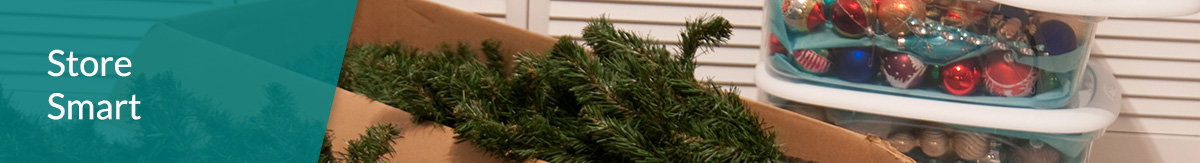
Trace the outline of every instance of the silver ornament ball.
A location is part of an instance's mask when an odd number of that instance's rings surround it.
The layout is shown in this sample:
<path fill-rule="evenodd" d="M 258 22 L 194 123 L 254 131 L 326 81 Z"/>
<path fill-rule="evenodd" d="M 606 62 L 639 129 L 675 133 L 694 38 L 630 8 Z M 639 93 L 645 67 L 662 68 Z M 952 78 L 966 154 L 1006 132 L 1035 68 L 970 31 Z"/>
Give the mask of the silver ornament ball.
<path fill-rule="evenodd" d="M 917 146 L 917 139 L 910 134 L 906 132 L 900 132 L 890 135 L 888 140 L 891 145 L 899 151 L 904 153 L 908 153 Z"/>
<path fill-rule="evenodd" d="M 1026 163 L 1059 163 L 1062 157 L 1058 150 L 1048 145 L 1041 145 L 1038 147 L 1029 143 L 1025 143 L 1016 147 L 1013 154 L 1011 159 L 1009 161 L 1015 162 Z"/>
<path fill-rule="evenodd" d="M 954 136 L 953 141 L 955 152 L 961 158 L 965 160 L 976 160 L 985 159 L 990 150 L 988 136 L 986 133 L 972 132 L 967 131 L 967 132 L 958 133 Z"/>
<path fill-rule="evenodd" d="M 938 129 L 925 129 L 921 134 L 919 139 L 921 148 L 924 153 L 929 156 L 934 157 L 941 157 L 946 154 L 950 153 L 953 147 L 945 131 Z"/>

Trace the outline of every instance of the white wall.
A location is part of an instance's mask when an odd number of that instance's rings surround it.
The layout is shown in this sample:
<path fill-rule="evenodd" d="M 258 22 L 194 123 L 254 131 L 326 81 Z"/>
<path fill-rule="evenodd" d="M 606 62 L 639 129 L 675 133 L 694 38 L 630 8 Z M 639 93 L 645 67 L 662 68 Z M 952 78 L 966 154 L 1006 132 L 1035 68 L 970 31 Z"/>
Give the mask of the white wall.
<path fill-rule="evenodd" d="M 1094 145 L 1091 162 L 1200 162 L 1200 14 L 1188 16 L 1152 19 L 1134 19 L 1112 18 L 1100 24 L 1097 33 L 1092 58 L 1099 58 L 1111 66 L 1125 92 L 1125 106 L 1120 117 Z M 752 78 L 753 66 L 759 61 L 760 31 L 762 16 L 762 1 L 744 0 L 660 0 L 638 1 L 510 0 L 498 1 L 458 0 L 434 0 L 444 4 L 490 17 L 498 21 L 552 36 L 577 36 L 589 18 L 605 14 L 621 28 L 641 32 L 667 43 L 675 42 L 685 20 L 703 14 L 716 14 L 726 17 L 735 25 L 734 34 L 728 44 L 698 58 L 701 65 L 696 72 L 700 79 L 710 78 L 716 82 L 738 89 L 744 97 L 756 98 L 757 91 Z"/>

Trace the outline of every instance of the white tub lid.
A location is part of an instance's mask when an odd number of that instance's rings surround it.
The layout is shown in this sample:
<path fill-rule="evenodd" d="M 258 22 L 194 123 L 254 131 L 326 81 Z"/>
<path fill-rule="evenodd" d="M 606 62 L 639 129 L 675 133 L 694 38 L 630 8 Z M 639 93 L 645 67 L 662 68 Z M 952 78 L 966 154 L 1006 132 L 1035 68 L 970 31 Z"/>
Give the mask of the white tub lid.
<path fill-rule="evenodd" d="M 1200 11 L 1200 0 L 992 0 L 992 1 L 1004 4 L 1027 9 L 1059 13 L 1068 14 L 1094 16 L 1117 17 L 1160 17 L 1181 16 L 1194 14 Z"/>
<path fill-rule="evenodd" d="M 1091 60 L 1087 66 L 1094 74 L 1094 80 L 1084 79 L 1076 98 L 1078 108 L 1054 109 L 1040 109 L 1018 108 L 990 105 L 982 105 L 920 98 L 828 87 L 784 80 L 770 74 L 766 64 L 761 63 L 756 66 L 755 81 L 757 87 L 766 93 L 783 99 L 845 110 L 913 119 L 963 125 L 1033 132 L 1070 134 L 1097 131 L 1104 129 L 1116 119 L 1121 107 L 1121 93 L 1115 78 L 1107 66 Z"/>

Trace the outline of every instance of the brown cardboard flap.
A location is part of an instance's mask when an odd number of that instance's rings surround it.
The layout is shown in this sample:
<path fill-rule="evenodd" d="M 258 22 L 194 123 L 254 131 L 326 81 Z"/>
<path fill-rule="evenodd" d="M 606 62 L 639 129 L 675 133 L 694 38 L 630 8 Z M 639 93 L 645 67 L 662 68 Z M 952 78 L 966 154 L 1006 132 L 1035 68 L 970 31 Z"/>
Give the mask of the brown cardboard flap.
<path fill-rule="evenodd" d="M 329 120 L 327 127 L 333 134 L 332 144 L 335 152 L 345 152 L 344 148 L 349 140 L 354 140 L 364 133 L 368 127 L 381 123 L 391 123 L 403 130 L 401 134 L 402 138 L 396 140 L 392 147 L 396 151 L 388 157 L 391 162 L 456 162 L 469 163 L 498 162 L 500 161 L 480 151 L 474 150 L 474 146 L 468 142 L 462 143 L 455 143 L 453 129 L 442 125 L 429 123 L 419 124 L 413 123 L 411 114 L 385 104 L 374 101 L 366 97 L 338 88 L 335 93 Z"/>
<path fill-rule="evenodd" d="M 783 109 L 749 99 L 741 98 L 746 103 L 747 111 L 758 116 L 764 123 L 763 127 L 778 134 L 777 141 L 786 155 L 825 163 L 867 163 L 900 162 L 915 163 L 915 161 L 893 148 L 884 141 L 875 136 L 866 136 Z"/>
<path fill-rule="evenodd" d="M 408 113 L 360 95 L 338 88 L 335 94 L 329 120 L 328 129 L 333 130 L 333 147 L 335 152 L 343 152 L 347 141 L 355 139 L 364 132 L 367 127 L 380 123 L 391 123 L 403 129 L 402 136 L 392 147 L 397 151 L 388 157 L 394 162 L 500 162 L 482 151 L 476 151 L 469 142 L 455 143 L 453 129 L 439 124 L 426 123 L 418 124 L 411 121 L 412 116 Z M 893 162 L 916 163 L 911 159 L 897 151 L 885 142 L 874 136 L 866 136 L 769 105 L 743 98 L 746 103 L 747 111 L 756 115 L 765 123 L 763 127 L 778 134 L 777 142 L 786 155 L 826 163 L 880 163 Z"/>

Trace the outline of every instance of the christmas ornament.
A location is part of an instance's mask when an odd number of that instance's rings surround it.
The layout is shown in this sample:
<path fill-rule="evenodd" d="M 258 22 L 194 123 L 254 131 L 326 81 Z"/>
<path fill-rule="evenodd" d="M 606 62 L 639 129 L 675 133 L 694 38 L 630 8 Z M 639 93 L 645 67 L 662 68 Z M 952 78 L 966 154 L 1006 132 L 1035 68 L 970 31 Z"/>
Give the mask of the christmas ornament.
<path fill-rule="evenodd" d="M 1039 71 L 1039 80 L 1035 86 L 1037 89 L 1037 93 L 1042 93 L 1047 92 L 1061 88 L 1062 84 L 1060 80 L 1055 73 L 1051 73 L 1044 70 Z"/>
<path fill-rule="evenodd" d="M 987 63 L 984 69 L 984 82 L 988 90 L 992 95 L 1008 97 L 1022 97 L 1031 95 L 1033 92 L 1034 84 L 1038 79 L 1038 70 L 1030 66 L 1014 62 L 1009 55 L 1002 51 L 995 51 L 987 56 Z"/>
<path fill-rule="evenodd" d="M 1054 148 L 1050 146 L 1043 144 L 1039 146 L 1034 146 L 1029 143 L 1022 143 L 1025 145 L 1018 145 L 1014 150 L 1010 161 L 1014 162 L 1027 163 L 1056 163 L 1060 162 L 1061 154 Z"/>
<path fill-rule="evenodd" d="M 831 21 L 835 28 L 836 32 L 842 36 L 850 38 L 857 38 L 865 36 L 871 26 L 870 22 L 874 20 L 873 2 L 869 0 L 836 0 L 834 5 L 832 19 Z"/>
<path fill-rule="evenodd" d="M 895 53 L 884 57 L 882 60 L 882 65 L 880 67 L 885 79 L 891 86 L 904 89 L 911 88 L 919 84 L 924 78 L 926 65 L 916 58 L 904 53 Z"/>
<path fill-rule="evenodd" d="M 983 12 L 979 9 L 975 3 L 966 2 L 960 1 L 955 1 L 954 4 L 948 5 L 946 9 L 942 10 L 942 12 L 937 19 L 941 21 L 945 25 L 957 27 L 964 27 L 968 26 L 972 24 L 977 20 L 983 17 Z"/>
<path fill-rule="evenodd" d="M 784 46 L 781 43 L 776 36 L 772 34 L 771 36 L 770 34 L 769 47 L 770 53 L 771 55 L 778 54 L 786 54 L 786 50 Z"/>
<path fill-rule="evenodd" d="M 941 71 L 942 83 L 947 92 L 954 95 L 966 95 L 974 91 L 981 78 L 981 77 L 977 63 L 974 59 L 967 59 L 965 60 L 959 61 L 945 66 Z"/>
<path fill-rule="evenodd" d="M 998 31 L 997 29 L 1001 26 L 1006 19 L 1003 15 L 995 14 L 989 14 L 991 15 L 986 15 L 980 20 L 982 24 L 978 26 L 976 26 L 970 31 L 989 32 L 994 32 Z"/>
<path fill-rule="evenodd" d="M 906 22 L 910 18 L 921 20 L 925 19 L 926 14 L 925 3 L 920 0 L 878 0 L 877 4 L 878 6 L 877 17 L 882 28 L 890 37 L 900 37 L 909 33 L 909 29 Z"/>
<path fill-rule="evenodd" d="M 782 11 L 783 17 L 786 23 L 797 29 L 801 32 L 808 32 L 820 25 L 824 23 L 827 19 L 822 15 L 824 14 L 822 2 L 819 0 L 784 0 L 782 6 Z"/>
<path fill-rule="evenodd" d="M 927 65 L 925 75 L 926 79 L 924 79 L 924 83 L 926 83 L 926 85 L 935 86 L 941 85 L 941 71 L 940 71 L 942 67 L 941 65 Z"/>
<path fill-rule="evenodd" d="M 942 9 L 938 8 L 931 7 L 927 8 L 927 9 L 925 17 L 928 19 L 931 19 L 940 17 L 942 12 Z M 932 4 L 926 4 L 931 6 L 934 4 L 930 3 Z"/>
<path fill-rule="evenodd" d="M 998 141 L 992 141 L 988 144 L 990 149 L 987 155 L 983 159 L 979 160 L 980 162 L 991 163 L 996 163 L 1007 162 L 1007 155 L 1011 153 L 1003 149 L 1006 149 L 1004 144 L 1003 144 Z"/>
<path fill-rule="evenodd" d="M 926 3 L 926 7 L 927 5 L 926 17 L 934 20 L 938 20 L 942 15 L 946 9 L 950 8 L 949 6 L 958 2 L 958 0 L 921 0 Z"/>
<path fill-rule="evenodd" d="M 899 151 L 903 153 L 907 153 L 913 149 L 918 145 L 917 139 L 910 134 L 906 132 L 899 132 L 889 136 L 888 140 L 891 145 Z"/>
<path fill-rule="evenodd" d="M 1033 51 L 1026 42 L 1011 41 L 1006 42 L 989 35 L 978 35 L 962 28 L 953 27 L 941 25 L 934 23 L 923 23 L 919 20 L 913 19 L 909 19 L 907 22 L 913 34 L 896 40 L 900 49 L 910 52 L 919 56 L 926 62 L 931 63 L 943 63 L 947 61 L 954 60 L 973 51 L 983 49 L 984 46 L 991 46 L 993 49 L 1014 51 L 1020 54 L 1033 55 Z"/>
<path fill-rule="evenodd" d="M 955 134 L 953 141 L 955 153 L 961 158 L 965 160 L 977 160 L 986 159 L 991 147 L 988 139 L 988 135 L 984 133 L 966 131 Z"/>
<path fill-rule="evenodd" d="M 921 148 L 924 153 L 928 156 L 937 158 L 947 154 L 953 149 L 952 145 L 948 137 L 946 132 L 940 129 L 926 129 L 922 131 L 919 139 Z"/>
<path fill-rule="evenodd" d="M 936 62 L 943 62 L 956 59 L 961 56 L 966 54 L 971 50 L 981 47 L 983 42 L 973 35 L 965 30 L 928 23 L 922 23 L 915 19 L 909 19 L 909 24 L 913 34 L 898 39 L 897 41 L 904 50 L 912 52 L 917 55 L 923 56 L 923 59 L 927 59 Z"/>
<path fill-rule="evenodd" d="M 1023 25 L 1022 21 L 1016 18 L 1008 18 L 996 24 L 996 37 L 1004 41 L 1028 42 L 1028 34 L 1022 29 Z"/>
<path fill-rule="evenodd" d="M 870 48 L 856 47 L 858 48 L 847 48 L 838 50 L 836 57 L 836 67 L 839 78 L 846 81 L 861 83 L 869 82 L 876 74 L 879 69 L 876 57 L 875 56 Z"/>
<path fill-rule="evenodd" d="M 1038 24 L 1034 34 L 1033 46 L 1039 55 L 1060 55 L 1074 50 L 1078 47 L 1075 32 L 1067 23 L 1057 20 L 1049 20 Z"/>
<path fill-rule="evenodd" d="M 798 50 L 793 51 L 794 59 L 801 70 L 816 74 L 822 74 L 828 72 L 830 67 L 831 62 L 827 58 L 829 55 L 827 51 L 825 50 L 798 49 Z"/>
<path fill-rule="evenodd" d="M 1025 20 L 1029 20 L 1029 16 L 1032 14 L 1031 11 L 1006 5 L 1001 4 L 997 4 L 991 7 L 990 15 L 986 15 L 983 20 L 987 20 L 986 24 L 980 26 L 982 30 L 976 30 L 979 31 L 990 31 L 995 32 L 1005 24 L 1005 21 L 1014 20 L 1018 21 L 1020 25 L 1016 30 L 1020 30 L 1024 31 L 1024 24 L 1028 24 Z"/>

